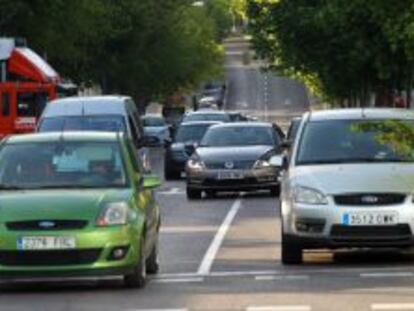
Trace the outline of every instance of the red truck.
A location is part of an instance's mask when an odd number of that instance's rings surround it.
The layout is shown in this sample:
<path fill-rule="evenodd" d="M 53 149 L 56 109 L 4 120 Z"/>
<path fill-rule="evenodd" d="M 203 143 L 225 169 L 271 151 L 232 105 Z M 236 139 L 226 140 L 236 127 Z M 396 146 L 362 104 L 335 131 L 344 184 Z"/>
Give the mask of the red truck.
<path fill-rule="evenodd" d="M 25 40 L 10 38 L 0 38 L 0 139 L 5 136 L 11 134 L 33 132 L 35 129 L 37 120 L 44 108 L 47 102 L 57 97 L 57 88 L 61 80 L 57 72 L 42 58 L 32 50 L 26 46 Z"/>

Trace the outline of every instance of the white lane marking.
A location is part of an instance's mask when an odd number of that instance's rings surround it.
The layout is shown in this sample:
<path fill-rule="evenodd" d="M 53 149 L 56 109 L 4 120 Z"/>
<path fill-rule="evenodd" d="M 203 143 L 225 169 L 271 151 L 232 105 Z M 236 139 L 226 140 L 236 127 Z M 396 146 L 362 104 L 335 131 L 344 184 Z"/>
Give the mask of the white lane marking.
<path fill-rule="evenodd" d="M 309 278 L 309 276 L 305 275 L 264 275 L 262 276 L 256 276 L 255 279 L 257 281 L 293 281 L 297 280 L 299 281 L 308 280 Z"/>
<path fill-rule="evenodd" d="M 248 306 L 247 311 L 311 311 L 312 307 L 308 305 L 280 305 L 278 306 L 255 306 L 249 307 Z"/>
<path fill-rule="evenodd" d="M 171 188 L 171 189 L 164 191 L 158 191 L 157 194 L 166 195 L 181 195 L 185 194 L 185 191 L 179 188 Z"/>
<path fill-rule="evenodd" d="M 414 303 L 383 303 L 379 304 L 372 304 L 371 306 L 371 310 L 375 311 L 384 310 L 414 310 Z"/>
<path fill-rule="evenodd" d="M 236 276 L 247 276 L 256 275 L 260 275 L 279 274 L 275 271 L 272 271 L 268 270 L 270 271 L 229 271 L 215 272 L 211 272 L 209 275 L 209 276 L 213 277 L 217 277 Z"/>
<path fill-rule="evenodd" d="M 232 206 L 230 210 L 225 218 L 212 242 L 209 247 L 199 267 L 197 274 L 202 275 L 207 275 L 210 273 L 212 265 L 220 247 L 224 239 L 226 234 L 230 227 L 235 217 L 241 206 L 241 199 L 237 199 Z"/>
<path fill-rule="evenodd" d="M 196 233 L 211 232 L 215 232 L 217 228 L 212 226 L 168 226 L 164 227 L 161 227 L 161 233 Z"/>
<path fill-rule="evenodd" d="M 414 277 L 414 273 L 410 272 L 383 272 L 381 273 L 361 273 L 360 276 L 362 278 L 391 278 L 398 277 L 396 278 L 403 277 Z"/>
<path fill-rule="evenodd" d="M 203 282 L 204 280 L 204 278 L 200 277 L 196 278 L 179 278 L 161 279 L 155 279 L 151 282 L 158 283 L 194 283 Z"/>

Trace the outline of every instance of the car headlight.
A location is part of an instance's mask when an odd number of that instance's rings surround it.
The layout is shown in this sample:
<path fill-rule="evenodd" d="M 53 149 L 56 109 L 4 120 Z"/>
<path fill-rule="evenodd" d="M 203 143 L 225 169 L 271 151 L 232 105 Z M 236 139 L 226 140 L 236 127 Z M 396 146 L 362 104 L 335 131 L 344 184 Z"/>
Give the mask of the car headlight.
<path fill-rule="evenodd" d="M 105 204 L 105 205 L 101 213 L 96 222 L 96 226 L 106 226 L 125 225 L 128 220 L 129 208 L 127 202 L 113 202 Z"/>
<path fill-rule="evenodd" d="M 267 160 L 259 160 L 257 161 L 256 161 L 253 167 L 254 169 L 258 169 L 270 167 L 271 165 L 269 161 Z"/>
<path fill-rule="evenodd" d="M 315 189 L 309 188 L 307 187 L 297 186 L 294 191 L 294 199 L 296 203 L 299 203 L 313 205 L 323 205 L 328 204 L 328 202 L 326 196 L 319 191 Z"/>
<path fill-rule="evenodd" d="M 205 165 L 204 162 L 199 159 L 191 159 L 187 162 L 187 166 L 190 170 L 197 171 L 201 171 L 205 169 Z"/>

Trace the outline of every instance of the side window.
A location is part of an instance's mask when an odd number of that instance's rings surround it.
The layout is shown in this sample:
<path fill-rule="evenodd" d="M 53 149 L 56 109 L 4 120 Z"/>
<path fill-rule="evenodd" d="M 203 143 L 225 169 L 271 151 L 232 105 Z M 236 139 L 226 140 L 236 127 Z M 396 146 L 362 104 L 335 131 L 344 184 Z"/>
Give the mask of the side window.
<path fill-rule="evenodd" d="M 135 152 L 133 144 L 129 141 L 128 140 L 127 146 L 128 152 L 130 156 L 135 173 L 136 172 L 143 174 L 144 170 L 143 165 L 136 152 Z"/>
<path fill-rule="evenodd" d="M 2 115 L 5 116 L 9 116 L 10 114 L 10 94 L 6 93 L 3 93 L 1 98 L 2 102 L 1 108 L 2 110 Z"/>
<path fill-rule="evenodd" d="M 138 144 L 140 139 L 139 138 L 137 130 L 134 122 L 133 121 L 131 116 L 128 116 L 128 121 L 131 132 L 132 137 L 134 145 L 137 147 L 139 147 Z"/>

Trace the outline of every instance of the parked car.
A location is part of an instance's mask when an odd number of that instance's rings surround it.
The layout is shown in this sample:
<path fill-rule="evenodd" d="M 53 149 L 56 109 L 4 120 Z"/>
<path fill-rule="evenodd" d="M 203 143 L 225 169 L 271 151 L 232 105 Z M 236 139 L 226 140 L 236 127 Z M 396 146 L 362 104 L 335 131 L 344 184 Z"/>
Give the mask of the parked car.
<path fill-rule="evenodd" d="M 205 121 L 210 121 L 227 122 L 231 122 L 231 120 L 230 116 L 227 112 L 221 111 L 207 110 L 204 110 L 200 111 L 190 112 L 184 116 L 183 121 L 184 122 Z"/>
<path fill-rule="evenodd" d="M 144 134 L 148 141 L 153 141 L 153 146 L 165 146 L 171 139 L 170 130 L 170 126 L 167 124 L 162 116 L 158 115 L 146 114 L 141 119 L 144 131 Z"/>
<path fill-rule="evenodd" d="M 168 146 L 165 153 L 164 170 L 166 179 L 169 180 L 179 179 L 181 177 L 181 173 L 185 171 L 185 164 L 192 154 L 195 148 L 199 143 L 210 126 L 221 123 L 216 121 L 200 121 L 196 122 L 190 122 L 182 123 L 178 129 L 177 133 L 171 145 Z"/>
<path fill-rule="evenodd" d="M 379 109 L 351 109 L 307 113 L 304 117 L 293 148 L 288 171 L 284 174 L 281 199 L 282 231 L 282 263 L 287 264 L 298 264 L 302 262 L 303 250 L 315 249 L 360 248 L 407 248 L 413 245 L 413 207 L 414 172 L 413 139 L 408 134 L 414 127 L 414 112 L 407 110 Z"/>
<path fill-rule="evenodd" d="M 135 104 L 131 98 L 126 96 L 93 96 L 89 97 L 71 97 L 52 101 L 48 103 L 39 120 L 37 131 L 42 132 L 84 131 L 98 131 L 121 132 L 125 133 L 130 138 L 142 159 L 145 169 L 150 171 L 151 167 L 149 159 L 147 146 L 151 145 L 154 142 L 146 139 L 144 133 L 139 114 Z"/>
<path fill-rule="evenodd" d="M 279 135 L 274 125 L 266 123 L 232 123 L 215 125 L 209 128 L 199 146 L 186 164 L 187 182 L 187 198 L 192 199 L 200 199 L 204 190 L 209 196 L 221 191 L 244 191 L 269 190 L 273 196 L 278 196 L 280 191 L 279 176 L 281 163 L 274 162 L 282 151 L 281 147 L 282 139 Z"/>
<path fill-rule="evenodd" d="M 141 162 L 134 149 L 134 145 L 127 136 L 118 133 L 76 132 L 57 133 L 33 134 L 10 137 L 3 140 L 0 152 L 0 184 L 2 204 L 0 214 L 2 221 L 0 255 L 0 275 L 16 278 L 41 277 L 92 276 L 122 275 L 126 287 L 142 287 L 145 283 L 146 273 L 156 273 L 158 269 L 158 234 L 160 226 L 160 212 L 152 190 L 161 184 L 157 177 L 144 175 Z"/>

